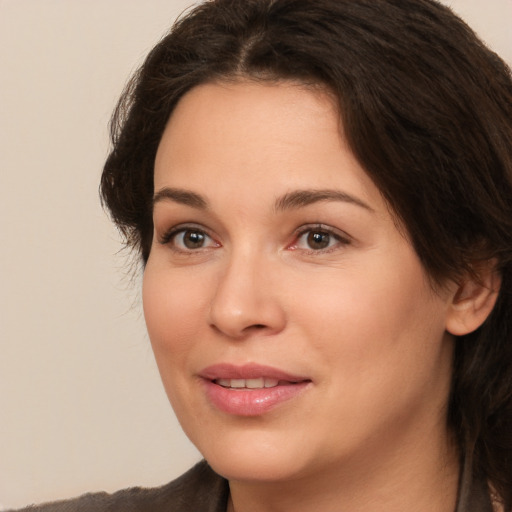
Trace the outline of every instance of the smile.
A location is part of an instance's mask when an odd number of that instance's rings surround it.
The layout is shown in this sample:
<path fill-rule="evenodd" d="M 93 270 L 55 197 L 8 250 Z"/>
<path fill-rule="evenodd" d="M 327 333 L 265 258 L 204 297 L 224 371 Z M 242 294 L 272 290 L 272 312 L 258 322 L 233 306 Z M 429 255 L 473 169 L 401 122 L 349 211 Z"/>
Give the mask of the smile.
<path fill-rule="evenodd" d="M 298 397 L 313 384 L 311 379 L 296 375 L 271 367 L 254 364 L 249 364 L 240 366 L 228 364 L 217 364 L 204 369 L 200 374 L 207 400 L 218 410 L 229 415 L 242 416 L 261 416 L 273 410 L 279 406 Z"/>
<path fill-rule="evenodd" d="M 213 382 L 225 388 L 238 389 L 253 389 L 272 388 L 277 386 L 281 382 L 277 379 L 271 378 L 254 378 L 250 379 L 218 379 Z"/>

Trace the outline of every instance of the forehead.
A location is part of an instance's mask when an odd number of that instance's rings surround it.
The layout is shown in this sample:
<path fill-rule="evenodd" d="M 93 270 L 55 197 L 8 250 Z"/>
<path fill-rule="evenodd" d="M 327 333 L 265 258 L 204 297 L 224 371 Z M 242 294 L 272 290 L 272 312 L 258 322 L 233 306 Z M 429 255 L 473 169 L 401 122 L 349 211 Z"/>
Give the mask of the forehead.
<path fill-rule="evenodd" d="M 227 146 L 232 138 L 244 138 L 244 147 L 249 147 L 253 144 L 264 143 L 270 148 L 272 139 L 283 141 L 287 138 L 295 143 L 313 128 L 320 129 L 341 142 L 341 127 L 334 98 L 324 89 L 317 88 L 313 89 L 294 82 L 270 82 L 238 81 L 236 82 L 218 82 L 203 84 L 195 87 L 181 98 L 171 116 L 167 125 L 159 152 L 167 148 L 174 150 L 200 143 L 206 149 L 219 142 Z M 317 120 L 316 126 L 311 125 L 313 120 Z M 237 130 L 229 130 L 235 126 Z"/>
<path fill-rule="evenodd" d="M 275 196 L 296 188 L 312 188 L 321 189 L 339 187 L 359 196 L 364 201 L 380 199 L 380 194 L 353 155 L 342 134 L 339 111 L 331 95 L 319 87 L 311 88 L 289 82 L 271 83 L 238 82 L 234 83 L 209 83 L 194 88 L 181 99 L 172 115 L 164 132 L 155 160 L 155 191 L 162 187 L 199 188 L 199 192 L 217 192 L 222 189 L 232 194 L 235 187 L 246 187 L 248 194 L 265 189 L 268 196 Z M 237 189 L 236 194 L 243 193 Z"/>

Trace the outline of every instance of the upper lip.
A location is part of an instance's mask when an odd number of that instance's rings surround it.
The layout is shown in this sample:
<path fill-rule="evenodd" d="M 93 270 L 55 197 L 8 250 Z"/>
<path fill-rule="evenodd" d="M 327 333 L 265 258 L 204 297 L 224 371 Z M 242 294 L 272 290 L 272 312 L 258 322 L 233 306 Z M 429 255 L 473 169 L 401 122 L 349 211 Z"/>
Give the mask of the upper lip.
<path fill-rule="evenodd" d="M 221 363 L 208 366 L 199 372 L 200 377 L 208 380 L 227 379 L 252 379 L 263 378 L 276 379 L 280 381 L 297 382 L 309 381 L 309 378 L 299 375 L 295 375 L 274 367 L 252 363 L 241 365 L 236 365 L 228 363 Z"/>

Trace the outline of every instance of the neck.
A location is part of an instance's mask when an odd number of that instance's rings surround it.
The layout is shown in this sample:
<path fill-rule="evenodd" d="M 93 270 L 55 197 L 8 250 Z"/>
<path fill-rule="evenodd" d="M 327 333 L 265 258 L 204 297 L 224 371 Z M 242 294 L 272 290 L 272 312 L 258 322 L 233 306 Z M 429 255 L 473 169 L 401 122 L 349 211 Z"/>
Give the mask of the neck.
<path fill-rule="evenodd" d="M 410 445 L 410 441 L 404 439 L 395 447 L 388 446 L 378 454 L 371 446 L 366 456 L 354 458 L 339 467 L 326 468 L 321 472 L 311 470 L 296 478 L 278 482 L 252 482 L 230 481 L 231 494 L 228 512 L 309 512 L 321 510 L 325 512 L 397 512 L 413 510 L 417 512 L 453 512 L 456 506 L 459 471 L 459 455 L 453 444 L 444 434 L 435 443 L 429 442 L 428 450 L 421 439 Z"/>

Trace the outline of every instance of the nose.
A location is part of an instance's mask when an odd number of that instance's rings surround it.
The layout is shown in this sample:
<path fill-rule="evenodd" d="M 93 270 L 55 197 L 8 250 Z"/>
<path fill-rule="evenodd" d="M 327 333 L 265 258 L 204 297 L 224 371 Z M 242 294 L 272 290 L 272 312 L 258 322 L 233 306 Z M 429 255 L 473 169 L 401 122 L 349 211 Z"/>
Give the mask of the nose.
<path fill-rule="evenodd" d="M 271 262 L 266 262 L 262 256 L 239 255 L 231 258 L 224 269 L 219 275 L 216 288 L 211 302 L 209 322 L 212 328 L 230 338 L 235 339 L 242 339 L 255 334 L 268 335 L 275 334 L 283 330 L 286 323 L 286 315 L 278 293 L 279 283 L 275 267 Z"/>

